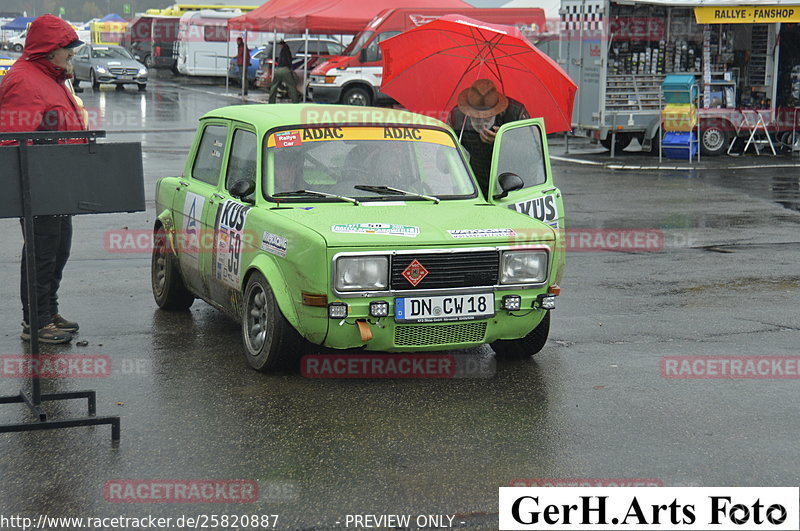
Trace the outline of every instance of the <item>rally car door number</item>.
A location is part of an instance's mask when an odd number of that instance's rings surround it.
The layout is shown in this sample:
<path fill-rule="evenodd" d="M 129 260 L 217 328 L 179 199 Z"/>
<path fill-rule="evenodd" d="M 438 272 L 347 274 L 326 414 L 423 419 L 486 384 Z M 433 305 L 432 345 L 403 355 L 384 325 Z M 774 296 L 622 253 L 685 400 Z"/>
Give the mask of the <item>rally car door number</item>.
<path fill-rule="evenodd" d="M 395 299 L 395 320 L 402 323 L 457 321 L 480 319 L 494 316 L 494 297 L 492 293 L 438 296 L 424 297 L 404 297 Z"/>

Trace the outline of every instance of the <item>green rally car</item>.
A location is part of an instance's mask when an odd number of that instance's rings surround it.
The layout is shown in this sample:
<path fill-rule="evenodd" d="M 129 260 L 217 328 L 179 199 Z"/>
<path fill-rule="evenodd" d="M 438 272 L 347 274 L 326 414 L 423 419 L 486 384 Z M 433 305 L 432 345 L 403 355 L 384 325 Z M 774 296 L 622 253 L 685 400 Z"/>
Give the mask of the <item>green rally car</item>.
<path fill-rule="evenodd" d="M 543 123 L 537 118 L 504 125 L 496 136 L 488 199 L 480 191 L 453 130 L 438 120 L 399 110 L 298 104 L 230 106 L 212 111 L 202 117 L 182 175 L 158 180 L 151 283 L 157 304 L 165 310 L 187 310 L 198 297 L 240 321 L 245 354 L 252 367 L 268 372 L 296 359 L 310 343 L 338 349 L 360 348 L 378 351 L 424 351 L 458 349 L 489 343 L 499 355 L 533 355 L 544 347 L 564 265 L 564 213 L 561 194 L 553 184 Z"/>

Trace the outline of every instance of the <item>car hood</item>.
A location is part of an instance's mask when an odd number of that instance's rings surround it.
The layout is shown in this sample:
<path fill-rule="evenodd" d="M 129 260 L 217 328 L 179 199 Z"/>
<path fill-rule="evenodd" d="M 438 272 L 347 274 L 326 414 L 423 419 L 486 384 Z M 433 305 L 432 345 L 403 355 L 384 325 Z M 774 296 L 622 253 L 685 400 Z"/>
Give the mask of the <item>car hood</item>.
<path fill-rule="evenodd" d="M 428 201 L 362 202 L 359 206 L 337 203 L 305 204 L 290 208 L 283 208 L 271 210 L 320 234 L 330 247 L 403 247 L 469 245 L 511 245 L 526 242 L 554 241 L 555 233 L 551 227 L 535 219 L 507 208 L 474 201 L 444 201 L 438 204 Z"/>
<path fill-rule="evenodd" d="M 135 60 L 129 59 L 91 59 L 92 64 L 99 66 L 103 66 L 107 68 L 117 68 L 121 67 L 128 68 L 142 68 L 144 65 Z"/>

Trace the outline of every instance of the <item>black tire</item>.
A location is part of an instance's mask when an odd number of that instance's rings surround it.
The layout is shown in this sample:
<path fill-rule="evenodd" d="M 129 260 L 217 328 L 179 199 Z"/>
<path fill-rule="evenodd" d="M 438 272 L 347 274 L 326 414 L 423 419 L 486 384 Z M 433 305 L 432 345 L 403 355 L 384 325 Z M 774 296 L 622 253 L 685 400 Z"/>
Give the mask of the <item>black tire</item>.
<path fill-rule="evenodd" d="M 372 95 L 365 89 L 361 87 L 352 87 L 347 89 L 342 96 L 342 103 L 347 105 L 362 106 L 369 106 L 372 102 Z"/>
<path fill-rule="evenodd" d="M 262 274 L 256 270 L 248 279 L 243 299 L 242 332 L 243 345 L 248 363 L 255 369 L 262 372 L 269 372 L 281 369 L 292 368 L 304 350 L 305 341 L 285 318 L 279 309 L 270 286 Z"/>
<path fill-rule="evenodd" d="M 718 156 L 726 153 L 730 143 L 730 135 L 721 124 L 714 123 L 712 124 L 701 124 L 701 131 L 700 144 L 701 154 L 707 156 Z"/>
<path fill-rule="evenodd" d="M 548 310 L 544 317 L 536 328 L 535 328 L 524 337 L 516 340 L 499 340 L 491 343 L 491 347 L 495 351 L 497 358 L 521 358 L 535 355 L 543 348 L 549 336 L 550 322 L 550 313 Z"/>
<path fill-rule="evenodd" d="M 23 50 L 23 45 L 17 43 L 13 45 L 13 50 L 16 52 L 22 52 Z"/>
<path fill-rule="evenodd" d="M 169 246 L 165 231 L 160 226 L 154 230 L 153 249 L 151 259 L 151 286 L 156 304 L 163 310 L 174 311 L 184 311 L 189 309 L 193 304 L 195 297 L 186 287 L 175 264 L 175 256 Z"/>
<path fill-rule="evenodd" d="M 145 83 L 140 83 L 142 84 L 138 84 L 138 89 L 141 93 L 142 92 L 146 91 L 147 84 Z"/>
<path fill-rule="evenodd" d="M 618 133 L 615 138 L 615 153 L 624 150 L 630 144 L 632 140 L 632 136 L 626 133 Z M 613 134 L 609 133 L 606 139 L 600 141 L 601 145 L 608 150 L 611 151 L 612 139 L 612 135 Z"/>
<path fill-rule="evenodd" d="M 94 90 L 99 90 L 101 84 L 97 81 L 96 76 L 93 70 L 91 70 L 90 73 L 90 82 L 93 89 Z"/>
<path fill-rule="evenodd" d="M 155 62 L 151 54 L 149 54 L 144 57 L 143 64 L 149 69 L 153 68 L 155 66 Z"/>

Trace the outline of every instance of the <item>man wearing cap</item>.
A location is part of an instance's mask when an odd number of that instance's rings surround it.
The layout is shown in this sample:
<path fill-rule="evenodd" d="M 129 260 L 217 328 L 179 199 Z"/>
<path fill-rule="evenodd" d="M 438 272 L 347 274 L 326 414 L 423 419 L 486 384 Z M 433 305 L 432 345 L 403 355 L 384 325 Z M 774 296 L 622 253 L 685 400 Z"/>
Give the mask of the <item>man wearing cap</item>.
<path fill-rule="evenodd" d="M 84 111 L 67 85 L 73 49 L 83 44 L 72 27 L 60 18 L 48 14 L 39 17 L 30 24 L 22 57 L 11 67 L 0 85 L 0 132 L 61 131 L 86 130 Z M 34 220 L 33 238 L 36 260 L 36 292 L 38 307 L 39 341 L 47 343 L 67 343 L 78 329 L 78 324 L 67 320 L 58 313 L 58 291 L 64 267 L 70 254 L 72 231 L 71 216 L 37 216 Z M 23 246 L 21 294 L 23 309 L 23 340 L 29 340 L 27 284 L 25 250 Z M 31 235 L 23 235 L 26 241 Z"/>
<path fill-rule="evenodd" d="M 273 76 L 269 94 L 269 103 L 276 103 L 277 97 L 277 92 L 281 84 L 285 84 L 289 93 L 293 103 L 300 102 L 300 95 L 297 90 L 296 81 L 292 67 L 292 54 L 287 43 L 283 40 L 279 41 L 280 49 L 276 67 L 273 72 Z"/>
<path fill-rule="evenodd" d="M 500 93 L 490 79 L 478 79 L 468 88 L 459 93 L 457 106 L 453 108 L 449 115 L 448 122 L 459 137 L 461 143 L 470 155 L 470 165 L 484 194 L 488 194 L 489 178 L 493 148 L 496 132 L 502 124 L 530 118 L 523 104 Z"/>

